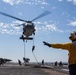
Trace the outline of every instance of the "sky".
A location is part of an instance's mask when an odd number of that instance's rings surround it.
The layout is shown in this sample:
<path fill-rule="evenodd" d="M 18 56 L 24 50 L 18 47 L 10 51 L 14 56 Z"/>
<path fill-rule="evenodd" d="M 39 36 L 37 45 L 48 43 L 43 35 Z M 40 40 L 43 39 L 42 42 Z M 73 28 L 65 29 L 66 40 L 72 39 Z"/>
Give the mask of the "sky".
<path fill-rule="evenodd" d="M 43 41 L 45 41 L 51 44 L 52 43 L 63 43 L 72 42 L 69 39 L 70 34 L 71 32 L 76 30 L 76 0 L 0 0 L 0 12 L 3 12 L 8 14 L 19 18 L 25 20 L 32 20 L 38 16 L 45 11 L 47 11 L 51 12 L 51 13 L 45 16 L 34 21 L 33 22 L 35 25 L 35 29 L 36 29 L 35 33 L 34 40 L 29 40 L 26 42 L 25 40 L 25 46 L 24 43 L 21 39 L 19 39 L 22 34 L 22 26 L 16 26 L 18 25 L 24 23 L 20 21 L 6 16 L 0 14 L 0 58 L 7 58 L 12 59 L 13 62 L 17 62 L 19 58 L 22 62 L 23 61 L 24 53 L 24 46 L 25 48 L 25 57 L 30 59 L 30 62 L 36 62 L 35 58 L 36 57 L 37 61 L 40 62 L 41 62 L 43 58 L 45 62 L 53 62 L 58 61 L 68 62 L 68 52 L 67 50 L 57 49 L 45 46 L 43 43 Z M 32 48 L 33 44 L 35 45 L 35 49 L 32 54 Z M 31 37 L 33 37 L 32 35 Z M 33 54 L 34 52 L 34 55 Z M 35 55 L 35 57 L 34 56 Z"/>

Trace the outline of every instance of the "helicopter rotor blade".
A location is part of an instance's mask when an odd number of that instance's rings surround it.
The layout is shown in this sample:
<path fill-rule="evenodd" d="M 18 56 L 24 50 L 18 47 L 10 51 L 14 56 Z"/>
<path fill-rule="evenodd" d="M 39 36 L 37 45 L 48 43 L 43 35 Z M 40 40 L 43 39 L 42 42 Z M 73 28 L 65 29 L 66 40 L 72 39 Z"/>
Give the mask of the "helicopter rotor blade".
<path fill-rule="evenodd" d="M 25 23 L 21 23 L 23 24 L 15 25 L 18 26 L 25 26 Z"/>
<path fill-rule="evenodd" d="M 5 16 L 13 18 L 24 22 L 28 22 L 24 20 L 18 18 L 5 13 L 4 12 L 0 12 L 0 14 L 5 15 Z"/>
<path fill-rule="evenodd" d="M 45 16 L 51 13 L 50 11 L 44 11 L 44 12 L 32 20 L 33 21 Z"/>

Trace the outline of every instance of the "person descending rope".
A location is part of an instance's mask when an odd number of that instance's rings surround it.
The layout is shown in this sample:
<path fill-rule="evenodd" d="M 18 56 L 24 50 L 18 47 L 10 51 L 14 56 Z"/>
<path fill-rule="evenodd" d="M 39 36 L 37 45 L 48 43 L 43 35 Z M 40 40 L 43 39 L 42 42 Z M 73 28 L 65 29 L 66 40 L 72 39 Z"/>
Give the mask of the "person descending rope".
<path fill-rule="evenodd" d="M 18 63 L 21 67 L 21 62 L 18 58 Z"/>
<path fill-rule="evenodd" d="M 69 38 L 72 42 L 62 44 L 56 43 L 58 44 L 50 44 L 47 42 L 43 41 L 44 45 L 45 45 L 49 47 L 58 48 L 59 49 L 60 48 L 61 49 L 68 50 L 69 54 L 67 55 L 69 56 L 68 61 L 69 67 L 68 65 L 69 69 L 69 74 L 72 75 L 76 75 L 76 31 L 73 31 L 70 36 Z"/>

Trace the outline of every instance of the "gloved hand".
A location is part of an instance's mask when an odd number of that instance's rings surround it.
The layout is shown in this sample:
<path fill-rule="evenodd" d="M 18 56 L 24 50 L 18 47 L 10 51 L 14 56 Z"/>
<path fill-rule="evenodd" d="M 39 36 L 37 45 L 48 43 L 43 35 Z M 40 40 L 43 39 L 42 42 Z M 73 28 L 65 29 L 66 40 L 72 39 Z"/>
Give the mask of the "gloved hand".
<path fill-rule="evenodd" d="M 43 41 L 44 45 L 46 45 L 50 47 L 51 47 L 51 44 L 47 43 L 48 42 Z"/>

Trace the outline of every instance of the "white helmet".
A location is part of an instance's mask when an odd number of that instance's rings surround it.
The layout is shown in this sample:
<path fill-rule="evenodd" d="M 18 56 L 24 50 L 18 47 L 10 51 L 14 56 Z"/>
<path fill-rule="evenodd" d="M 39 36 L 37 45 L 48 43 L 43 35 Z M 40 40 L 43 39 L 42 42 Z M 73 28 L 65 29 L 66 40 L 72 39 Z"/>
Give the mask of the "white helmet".
<path fill-rule="evenodd" d="M 73 41 L 76 41 L 76 31 L 73 31 L 70 36 L 69 39 Z"/>

